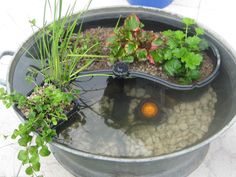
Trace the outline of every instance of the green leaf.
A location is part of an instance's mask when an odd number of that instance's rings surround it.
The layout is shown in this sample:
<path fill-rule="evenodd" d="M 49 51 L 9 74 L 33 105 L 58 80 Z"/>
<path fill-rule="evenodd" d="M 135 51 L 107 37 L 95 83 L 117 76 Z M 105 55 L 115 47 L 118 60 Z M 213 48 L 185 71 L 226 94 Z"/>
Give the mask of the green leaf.
<path fill-rule="evenodd" d="M 57 125 L 57 119 L 54 117 L 52 117 L 51 120 L 53 125 Z"/>
<path fill-rule="evenodd" d="M 21 138 L 18 140 L 18 144 L 21 146 L 27 146 L 28 143 L 32 140 L 32 136 L 26 135 L 28 136 L 25 136 Z"/>
<path fill-rule="evenodd" d="M 15 138 L 19 135 L 19 131 L 16 129 L 15 129 L 11 137 L 13 139 L 17 139 Z"/>
<path fill-rule="evenodd" d="M 5 95 L 6 93 L 4 89 L 2 88 L 0 88 L 0 96 L 1 96 Z M 1 98 L 3 97 L 0 97 Z"/>
<path fill-rule="evenodd" d="M 11 107 L 12 106 L 12 102 L 8 101 L 10 102 L 5 102 L 5 106 L 7 109 Z M 4 103 L 4 102 L 3 101 L 3 103 Z"/>
<path fill-rule="evenodd" d="M 27 175 L 32 175 L 33 173 L 33 169 L 30 165 L 28 168 L 27 167 L 25 171 Z"/>
<path fill-rule="evenodd" d="M 140 59 L 146 59 L 147 57 L 147 50 L 145 49 L 138 49 L 136 52 L 137 58 Z"/>
<path fill-rule="evenodd" d="M 163 31 L 162 34 L 167 37 L 172 37 L 174 35 L 174 31 L 170 30 L 165 30 L 167 31 Z"/>
<path fill-rule="evenodd" d="M 167 50 L 164 54 L 164 59 L 167 60 L 171 60 L 172 58 L 172 51 L 171 50 Z"/>
<path fill-rule="evenodd" d="M 159 39 L 154 39 L 156 40 L 152 41 L 152 45 L 156 46 L 160 46 L 164 43 L 162 39 L 161 38 L 157 38 Z"/>
<path fill-rule="evenodd" d="M 180 61 L 175 59 L 174 59 L 167 61 L 164 65 L 164 69 L 167 73 L 168 75 L 173 76 L 178 73 L 182 66 Z"/>
<path fill-rule="evenodd" d="M 193 19 L 189 18 L 183 18 L 182 21 L 186 26 L 189 26 L 195 24 L 195 21 Z"/>
<path fill-rule="evenodd" d="M 34 19 L 30 20 L 29 19 L 29 23 L 33 26 L 36 26 L 36 20 Z"/>
<path fill-rule="evenodd" d="M 133 40 L 133 37 L 132 32 L 128 31 L 127 33 L 126 31 L 126 39 L 129 40 Z"/>
<path fill-rule="evenodd" d="M 184 62 L 186 67 L 192 70 L 196 69 L 198 65 L 199 66 L 200 65 L 203 59 L 203 58 L 200 54 L 196 54 L 192 52 L 189 52 L 187 55 L 181 58 L 181 61 Z"/>
<path fill-rule="evenodd" d="M 199 45 L 201 41 L 201 39 L 200 38 L 196 36 L 194 36 L 186 38 L 185 42 L 187 43 L 189 47 L 196 50 L 199 49 Z"/>
<path fill-rule="evenodd" d="M 29 153 L 32 155 L 37 153 L 38 151 L 38 147 L 36 146 L 31 146 L 29 149 Z"/>
<path fill-rule="evenodd" d="M 39 162 L 39 157 L 38 153 L 34 153 L 36 154 L 33 154 L 29 160 L 29 161 L 31 164 L 35 164 Z"/>
<path fill-rule="evenodd" d="M 127 56 L 123 58 L 123 61 L 127 63 L 133 63 L 134 61 L 134 57 L 132 56 Z"/>
<path fill-rule="evenodd" d="M 33 167 L 34 171 L 39 171 L 40 170 L 40 166 L 41 166 L 39 162 L 32 164 L 32 169 Z"/>
<path fill-rule="evenodd" d="M 191 79 L 191 80 L 195 80 L 199 79 L 201 75 L 199 70 L 195 69 L 196 70 L 189 70 L 187 73 L 187 77 Z"/>
<path fill-rule="evenodd" d="M 132 43 L 129 43 L 125 45 L 125 50 L 127 54 L 131 54 L 135 52 L 135 50 L 139 47 L 137 45 Z"/>
<path fill-rule="evenodd" d="M 187 52 L 188 52 L 186 48 L 184 47 L 180 48 L 177 48 L 172 51 L 173 55 L 174 56 L 178 58 L 180 58 L 184 56 L 184 54 L 185 56 Z"/>
<path fill-rule="evenodd" d="M 161 52 L 156 50 L 157 51 L 151 51 L 150 54 L 153 58 L 156 63 L 157 63 L 163 60 L 164 57 L 163 56 Z"/>
<path fill-rule="evenodd" d="M 45 157 L 50 155 L 50 151 L 49 151 L 47 146 L 45 145 L 44 144 L 39 152 L 40 155 L 44 157 Z"/>
<path fill-rule="evenodd" d="M 203 35 L 204 33 L 204 29 L 202 28 L 197 27 L 196 29 L 195 27 L 195 31 L 197 35 Z"/>
<path fill-rule="evenodd" d="M 37 136 L 35 141 L 36 141 L 37 146 L 42 146 L 43 145 L 43 141 L 42 137 L 40 137 L 39 135 Z"/>
<path fill-rule="evenodd" d="M 174 32 L 175 36 L 176 39 L 181 40 L 185 37 L 185 35 L 183 31 L 178 30 Z"/>
<path fill-rule="evenodd" d="M 131 15 L 127 17 L 124 23 L 124 25 L 125 29 L 131 31 L 135 31 L 140 28 L 141 23 L 136 15 Z"/>
<path fill-rule="evenodd" d="M 117 39 L 118 38 L 114 35 L 115 36 L 108 37 L 106 41 L 107 44 L 110 45 L 108 44 L 113 44 Z"/>
<path fill-rule="evenodd" d="M 168 39 L 167 44 L 168 45 L 170 49 L 174 49 L 178 47 L 178 43 L 173 39 Z"/>
<path fill-rule="evenodd" d="M 36 115 L 37 114 L 33 111 L 30 111 L 27 117 L 29 119 L 34 119 Z M 37 107 L 36 105 L 35 107 Z"/>
<path fill-rule="evenodd" d="M 20 150 L 18 154 L 18 157 L 17 158 L 21 161 L 26 161 L 28 158 L 28 154 L 26 150 Z"/>

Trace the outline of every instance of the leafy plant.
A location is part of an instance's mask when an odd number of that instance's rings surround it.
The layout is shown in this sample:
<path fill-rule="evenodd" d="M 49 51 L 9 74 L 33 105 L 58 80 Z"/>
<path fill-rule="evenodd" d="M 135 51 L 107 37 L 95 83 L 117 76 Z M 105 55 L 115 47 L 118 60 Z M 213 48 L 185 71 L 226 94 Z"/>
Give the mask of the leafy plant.
<path fill-rule="evenodd" d="M 146 31 L 143 29 L 144 25 L 140 21 L 136 15 L 131 15 L 126 18 L 122 27 L 118 27 L 119 20 L 114 31 L 113 35 L 107 39 L 107 43 L 110 49 L 110 54 L 111 62 L 113 63 L 118 60 L 131 63 L 136 59 L 139 61 L 144 61 L 148 59 L 151 64 L 159 64 L 161 67 L 163 64 L 164 71 L 167 75 L 178 78 L 181 83 L 188 84 L 192 82 L 192 81 L 200 78 L 200 72 L 199 68 L 202 62 L 203 58 L 202 51 L 208 47 L 208 42 L 200 37 L 204 34 L 204 29 L 195 26 L 195 20 L 188 18 L 184 18 L 182 21 L 185 26 L 184 31 L 180 30 L 169 30 L 158 33 L 155 33 L 151 31 Z M 189 30 L 194 28 L 194 32 L 191 36 Z"/>
<path fill-rule="evenodd" d="M 107 44 L 109 47 L 111 52 L 110 55 L 111 63 L 113 63 L 118 60 L 122 60 L 122 61 L 130 63 L 134 62 L 134 60 L 142 61 L 146 61 L 147 59 L 152 65 L 156 62 L 160 62 L 160 58 L 158 54 L 158 51 L 162 49 L 165 43 L 165 38 L 161 35 L 155 33 L 151 31 L 147 31 L 143 30 L 144 24 L 140 22 L 139 18 L 135 15 L 131 15 L 126 18 L 122 27 L 118 27 L 119 21 L 118 22 L 113 35 L 107 39 Z"/>
<path fill-rule="evenodd" d="M 200 75 L 199 68 L 202 62 L 203 58 L 202 54 L 202 50 L 205 50 L 208 46 L 207 41 L 201 38 L 205 31 L 201 28 L 197 27 L 194 28 L 194 34 L 190 36 L 189 34 L 189 30 L 195 23 L 194 19 L 185 18 L 181 21 L 185 24 L 185 31 L 177 30 L 168 30 L 161 33 L 167 38 L 166 46 L 161 54 L 164 61 L 164 70 L 168 75 L 173 76 L 180 78 L 180 81 L 187 84 L 195 80 L 199 79 Z"/>
<path fill-rule="evenodd" d="M 79 61 L 86 53 L 89 49 L 80 56 L 68 56 L 76 50 L 77 50 L 76 45 L 69 47 L 69 43 L 81 16 L 85 12 L 81 12 L 74 21 L 72 14 L 74 6 L 66 12 L 66 16 L 62 17 L 62 0 L 55 0 L 53 12 L 54 21 L 47 27 L 45 18 L 48 5 L 52 11 L 49 0 L 45 0 L 43 27 L 35 37 L 35 41 L 37 45 L 37 53 L 41 67 L 41 71 L 32 70 L 32 77 L 35 72 L 40 72 L 44 75 L 45 83 L 54 83 L 52 84 L 47 84 L 42 87 L 38 87 L 37 84 L 31 95 L 27 97 L 15 92 L 9 94 L 1 88 L 0 91 L 0 99 L 4 104 L 8 108 L 15 103 L 25 117 L 25 122 L 20 124 L 18 128 L 13 131 L 12 138 L 14 139 L 18 138 L 18 144 L 23 147 L 18 154 L 18 158 L 22 163 L 23 165 L 27 165 L 25 172 L 29 175 L 35 175 L 40 169 L 40 156 L 44 157 L 50 154 L 47 144 L 52 141 L 52 138 L 56 135 L 56 131 L 52 127 L 57 125 L 61 121 L 67 120 L 66 112 L 70 111 L 73 107 L 72 100 L 75 98 L 73 93 L 63 90 L 68 86 L 70 81 L 78 77 L 78 73 L 90 65 L 93 61 L 93 59 L 87 60 L 81 68 L 77 69 L 77 65 Z M 30 21 L 33 28 L 37 27 L 35 19 Z M 27 53 L 35 59 L 35 56 L 25 49 Z M 35 139 L 33 135 L 33 132 L 38 132 Z M 74 44 L 78 43 L 79 38 L 77 38 Z M 30 76 L 27 80 L 34 81 Z M 78 95 L 78 90 L 74 92 Z M 78 35 L 80 35 L 80 31 L 79 29 Z"/>
<path fill-rule="evenodd" d="M 73 107 L 72 101 L 74 97 L 72 93 L 66 93 L 57 88 L 53 85 L 46 85 L 43 87 L 35 87 L 34 91 L 30 97 L 26 97 L 18 93 L 7 94 L 1 87 L 0 92 L 0 99 L 6 106 L 8 109 L 12 104 L 16 104 L 19 109 L 24 113 L 26 120 L 25 122 L 20 124 L 18 128 L 13 131 L 12 138 L 14 139 L 19 137 L 18 144 L 24 148 L 18 152 L 18 158 L 22 163 L 23 165 L 27 165 L 26 174 L 31 175 L 36 172 L 40 171 L 40 161 L 39 156 L 45 157 L 51 154 L 48 148 L 47 144 L 52 141 L 52 137 L 56 136 L 56 131 L 51 127 L 57 125 L 59 121 L 67 120 L 65 110 L 69 111 Z M 33 138 L 33 132 L 37 132 L 36 138 Z"/>

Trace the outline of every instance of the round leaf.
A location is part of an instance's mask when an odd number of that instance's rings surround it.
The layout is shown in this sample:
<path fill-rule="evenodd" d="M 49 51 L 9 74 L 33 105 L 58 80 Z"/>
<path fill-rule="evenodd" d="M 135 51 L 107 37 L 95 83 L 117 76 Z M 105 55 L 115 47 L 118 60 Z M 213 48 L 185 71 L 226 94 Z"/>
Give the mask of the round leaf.
<path fill-rule="evenodd" d="M 33 169 L 31 166 L 27 168 L 26 169 L 25 171 L 27 175 L 32 175 L 33 173 Z"/>
<path fill-rule="evenodd" d="M 167 61 L 164 66 L 164 70 L 166 71 L 168 75 L 173 76 L 178 73 L 182 66 L 180 61 L 176 59 L 172 59 L 172 60 Z"/>
<path fill-rule="evenodd" d="M 43 145 L 40 151 L 39 152 L 41 156 L 45 157 L 50 155 L 50 151 L 49 151 L 47 146 Z"/>
<path fill-rule="evenodd" d="M 137 58 L 140 59 L 146 59 L 147 57 L 147 50 L 145 49 L 138 49 L 136 52 Z"/>
<path fill-rule="evenodd" d="M 23 150 L 20 150 L 18 154 L 18 158 L 20 161 L 24 161 L 27 160 L 28 156 L 27 151 Z"/>
<path fill-rule="evenodd" d="M 39 171 L 40 169 L 40 163 L 38 162 L 33 164 L 32 163 L 32 167 L 35 171 Z"/>

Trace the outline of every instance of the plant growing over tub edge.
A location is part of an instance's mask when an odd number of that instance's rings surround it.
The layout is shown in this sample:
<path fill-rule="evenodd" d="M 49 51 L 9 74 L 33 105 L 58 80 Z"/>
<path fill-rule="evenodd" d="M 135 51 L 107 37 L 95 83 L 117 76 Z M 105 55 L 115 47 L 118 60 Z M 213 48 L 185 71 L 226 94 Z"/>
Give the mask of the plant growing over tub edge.
<path fill-rule="evenodd" d="M 118 21 L 115 29 L 114 30 L 114 34 L 107 39 L 107 45 L 110 50 L 110 62 L 113 63 L 119 60 L 130 63 L 134 62 L 135 60 L 139 61 L 143 61 L 148 60 L 150 64 L 162 66 L 164 67 L 164 71 L 167 75 L 178 78 L 181 83 L 188 84 L 195 80 L 200 79 L 200 73 L 199 68 L 202 62 L 203 58 L 202 51 L 208 48 L 208 44 L 206 40 L 200 37 L 204 34 L 204 30 L 201 28 L 193 26 L 196 24 L 194 20 L 189 18 L 184 18 L 182 21 L 185 26 L 184 31 L 180 30 L 168 30 L 157 33 L 150 31 L 146 31 L 143 29 L 144 25 L 140 21 L 138 17 L 134 13 L 125 19 L 123 26 L 119 27 L 118 28 L 119 20 Z M 189 29 L 194 27 L 195 32 L 191 37 L 189 34 Z"/>
<path fill-rule="evenodd" d="M 43 26 L 40 32 L 35 37 L 38 51 L 37 55 L 41 70 L 36 70 L 30 67 L 31 76 L 35 76 L 39 71 L 44 77 L 45 86 L 41 87 L 36 85 L 32 94 L 27 97 L 21 94 L 14 92 L 9 94 L 1 88 L 0 91 L 0 99 L 7 108 L 11 107 L 14 104 L 22 111 L 26 119 L 12 134 L 12 138 L 15 139 L 19 137 L 18 144 L 24 148 L 18 152 L 18 158 L 22 163 L 24 165 L 28 165 L 25 171 L 28 175 L 38 175 L 36 174 L 40 169 L 40 156 L 46 157 L 50 154 L 47 144 L 52 141 L 52 138 L 56 135 L 56 131 L 51 127 L 57 125 L 59 121 L 67 120 L 66 110 L 73 104 L 72 101 L 78 93 L 78 90 L 68 91 L 68 86 L 71 81 L 79 77 L 84 77 L 77 74 L 87 68 L 93 61 L 92 59 L 87 60 L 81 68 L 77 68 L 78 61 L 87 55 L 86 54 L 89 49 L 80 56 L 69 56 L 69 54 L 77 48 L 69 48 L 69 43 L 78 21 L 79 21 L 82 13 L 86 12 L 91 2 L 91 0 L 85 10 L 80 13 L 75 20 L 71 23 L 73 11 L 75 4 L 69 9 L 64 17 L 61 17 L 62 7 L 62 0 L 55 0 L 54 13 L 54 19 L 50 26 L 46 26 L 45 18 L 47 5 L 51 7 L 48 0 L 45 0 Z M 37 27 L 35 19 L 30 21 L 32 27 Z M 34 59 L 36 59 L 34 55 L 30 53 L 27 49 L 24 49 L 26 53 L 30 55 Z M 34 82 L 34 78 L 25 77 L 31 81 Z M 33 137 L 33 132 L 37 132 L 36 138 Z M 105 74 L 99 74 L 102 76 Z M 78 33 L 79 36 L 80 31 Z"/>
<path fill-rule="evenodd" d="M 12 135 L 12 138 L 15 139 L 19 136 L 18 143 L 23 149 L 20 150 L 18 154 L 18 158 L 23 164 L 28 166 L 25 171 L 27 175 L 33 175 L 40 170 L 40 164 L 39 155 L 43 157 L 50 155 L 50 152 L 47 146 L 48 143 L 52 141 L 52 137 L 56 136 L 56 131 L 51 127 L 57 125 L 59 121 L 67 120 L 67 117 L 65 113 L 66 108 L 69 111 L 71 108 L 71 104 L 74 97 L 73 93 L 68 92 L 64 92 L 57 88 L 53 85 L 49 84 L 45 84 L 44 87 L 35 87 L 34 92 L 30 97 L 26 97 L 18 93 L 14 93 L 8 94 L 2 87 L 0 90 L 0 99 L 5 105 L 8 108 L 14 104 L 24 113 L 26 120 L 25 122 L 19 125 L 18 129 L 15 129 Z M 36 138 L 33 138 L 32 132 L 37 132 Z"/>

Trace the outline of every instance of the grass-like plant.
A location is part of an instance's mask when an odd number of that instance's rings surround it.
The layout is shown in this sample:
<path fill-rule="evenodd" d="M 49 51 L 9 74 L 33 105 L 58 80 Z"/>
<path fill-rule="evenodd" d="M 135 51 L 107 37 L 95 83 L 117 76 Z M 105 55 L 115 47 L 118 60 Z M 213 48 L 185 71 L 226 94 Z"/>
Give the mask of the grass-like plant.
<path fill-rule="evenodd" d="M 85 50 L 78 50 L 78 45 L 80 41 L 81 37 L 81 32 L 83 20 L 82 16 L 87 10 L 92 0 L 91 0 L 86 8 L 82 11 L 75 15 L 73 15 L 75 4 L 70 8 L 68 8 L 64 17 L 62 17 L 62 0 L 54 0 L 54 6 L 52 10 L 49 0 L 45 0 L 43 26 L 35 37 L 35 39 L 37 46 L 37 51 L 40 62 L 41 68 L 40 72 L 42 73 L 46 81 L 52 82 L 57 86 L 62 88 L 68 86 L 70 82 L 79 77 L 84 77 L 77 75 L 91 65 L 95 59 L 100 56 L 94 55 L 87 55 L 87 53 L 93 48 L 99 44 L 96 43 Z M 46 24 L 46 20 L 45 18 L 48 6 L 53 13 L 53 22 L 49 25 Z M 33 27 L 37 27 L 34 19 L 30 21 Z M 83 60 L 82 64 L 78 69 L 78 63 Z M 71 40 L 75 38 L 76 39 L 73 43 L 71 46 Z M 80 22 L 80 29 L 76 29 Z M 78 51 L 84 52 L 78 54 Z M 102 76 L 105 74 L 97 74 Z M 73 55 L 74 52 L 78 55 Z"/>

